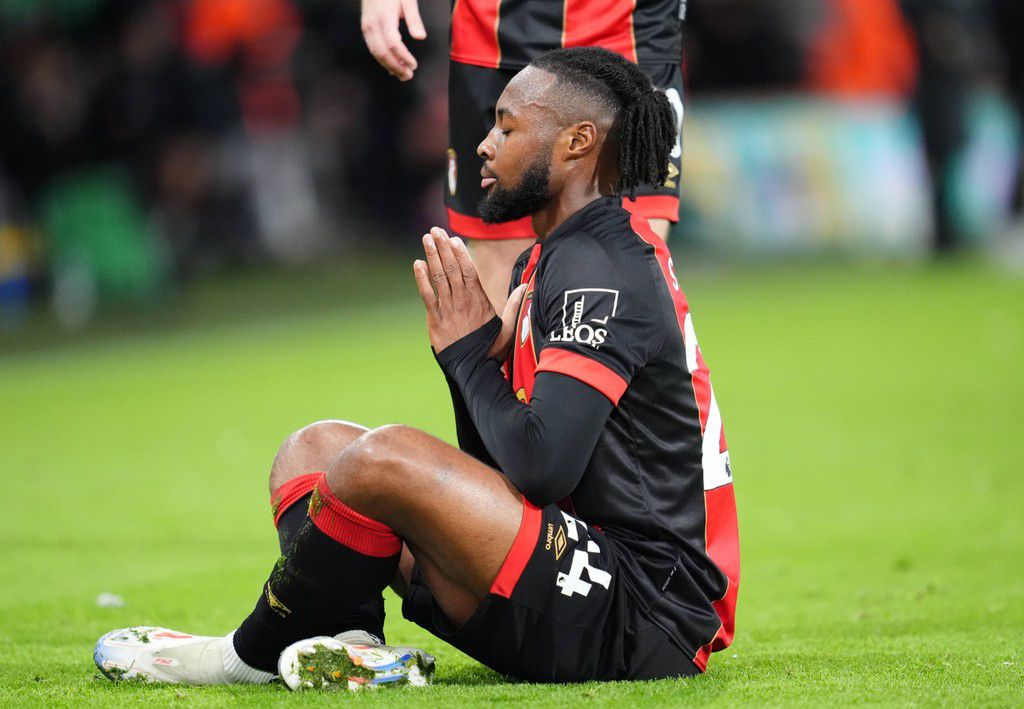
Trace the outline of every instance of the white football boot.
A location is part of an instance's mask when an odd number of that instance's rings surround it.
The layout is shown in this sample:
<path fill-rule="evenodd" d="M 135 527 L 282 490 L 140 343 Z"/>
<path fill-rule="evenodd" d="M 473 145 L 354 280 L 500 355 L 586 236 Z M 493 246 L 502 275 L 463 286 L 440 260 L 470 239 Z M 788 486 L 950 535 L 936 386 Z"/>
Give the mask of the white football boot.
<path fill-rule="evenodd" d="M 407 685 L 412 686 L 425 686 L 432 681 L 435 665 L 434 657 L 420 649 L 408 647 L 393 647 L 382 644 L 378 638 L 363 631 L 349 631 L 333 637 L 320 636 L 293 643 L 282 652 L 278 666 L 280 677 L 291 690 L 324 689 L 332 690 L 345 689 L 352 691 Z"/>
<path fill-rule="evenodd" d="M 235 653 L 232 642 L 232 634 L 225 637 L 196 636 L 159 627 L 140 626 L 111 631 L 97 641 L 94 651 L 94 661 L 104 676 L 113 681 L 133 681 L 195 685 L 208 685 L 238 683 L 265 683 L 271 681 L 276 675 L 252 668 L 242 663 Z"/>

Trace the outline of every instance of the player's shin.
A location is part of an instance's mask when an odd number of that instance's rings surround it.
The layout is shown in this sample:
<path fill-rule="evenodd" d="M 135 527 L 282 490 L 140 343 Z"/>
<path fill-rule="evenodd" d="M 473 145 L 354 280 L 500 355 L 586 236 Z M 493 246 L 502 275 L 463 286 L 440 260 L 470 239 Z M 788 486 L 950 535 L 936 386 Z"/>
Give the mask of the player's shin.
<path fill-rule="evenodd" d="M 311 494 L 307 522 L 299 527 L 287 550 L 274 566 L 254 609 L 234 634 L 233 644 L 239 658 L 248 666 L 271 672 L 275 670 L 281 651 L 295 641 L 324 633 L 325 619 L 340 617 L 376 600 L 395 574 L 402 546 L 401 540 L 386 526 L 354 511 L 333 495 L 324 477 L 319 477 Z"/>
<path fill-rule="evenodd" d="M 303 527 L 309 522 L 308 510 L 313 491 L 319 480 L 324 477 L 324 473 L 312 473 L 295 477 L 278 487 L 271 495 L 271 505 L 278 534 L 281 554 L 286 555 Z M 323 617 L 323 624 L 315 634 L 320 635 L 335 636 L 347 631 L 362 630 L 376 637 L 381 643 L 385 643 L 384 626 L 385 611 L 383 597 L 379 594 L 355 609 L 338 608 L 334 615 Z M 324 593 L 329 595 L 332 591 L 325 588 Z"/>

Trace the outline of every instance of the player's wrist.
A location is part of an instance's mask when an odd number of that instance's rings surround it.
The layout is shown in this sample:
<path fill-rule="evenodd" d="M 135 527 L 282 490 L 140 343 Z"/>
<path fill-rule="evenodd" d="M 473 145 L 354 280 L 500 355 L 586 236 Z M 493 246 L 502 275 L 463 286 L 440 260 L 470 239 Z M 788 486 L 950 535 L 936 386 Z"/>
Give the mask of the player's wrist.
<path fill-rule="evenodd" d="M 475 359 L 486 356 L 490 349 L 491 345 L 500 332 L 502 323 L 501 318 L 495 315 L 483 325 L 446 346 L 440 350 L 434 350 L 435 357 L 439 364 L 446 373 L 453 376 L 458 365 L 468 359 Z"/>

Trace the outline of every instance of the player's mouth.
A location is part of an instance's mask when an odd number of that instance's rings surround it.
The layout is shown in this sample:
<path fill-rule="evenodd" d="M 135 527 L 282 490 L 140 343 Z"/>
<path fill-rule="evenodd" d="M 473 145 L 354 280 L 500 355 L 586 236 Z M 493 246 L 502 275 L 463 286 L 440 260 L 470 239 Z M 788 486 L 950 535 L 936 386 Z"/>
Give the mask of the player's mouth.
<path fill-rule="evenodd" d="M 496 176 L 484 167 L 482 167 L 480 173 L 482 178 L 481 183 L 481 188 L 485 190 L 487 189 L 497 182 Z"/>

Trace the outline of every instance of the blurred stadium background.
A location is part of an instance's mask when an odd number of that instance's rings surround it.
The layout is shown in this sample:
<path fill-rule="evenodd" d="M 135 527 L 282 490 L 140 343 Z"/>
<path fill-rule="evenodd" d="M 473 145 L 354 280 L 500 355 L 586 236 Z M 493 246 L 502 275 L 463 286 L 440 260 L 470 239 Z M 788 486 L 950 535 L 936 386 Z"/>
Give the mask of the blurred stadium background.
<path fill-rule="evenodd" d="M 0 8 L 0 317 L 6 342 L 36 313 L 47 311 L 66 327 L 79 328 L 109 307 L 175 307 L 175 295 L 204 277 L 351 259 L 355 253 L 409 255 L 425 225 L 445 223 L 440 198 L 445 156 L 447 3 L 423 2 L 430 38 L 415 48 L 424 66 L 412 85 L 390 81 L 364 49 L 355 3 L 326 0 L 2 0 Z M 684 213 L 672 246 L 704 255 L 763 258 L 835 254 L 912 259 L 933 251 L 989 249 L 1016 226 L 1021 241 L 1020 109 L 1024 104 L 1024 13 L 1018 0 L 811 0 L 694 0 L 686 25 L 687 102 L 685 128 Z"/>
<path fill-rule="evenodd" d="M 0 695 L 48 703 L 172 700 L 173 689 L 128 697 L 90 679 L 90 644 L 105 629 L 151 621 L 198 632 L 227 632 L 248 607 L 274 552 L 263 479 L 279 440 L 311 419 L 343 416 L 372 425 L 401 421 L 452 439 L 446 392 L 429 355 L 409 266 L 425 227 L 445 223 L 441 200 L 445 161 L 447 2 L 421 1 L 430 37 L 412 48 L 421 64 L 414 82 L 401 85 L 378 68 L 361 41 L 357 3 L 325 0 L 0 0 L 0 480 L 0 540 L 8 586 L 0 597 Z M 1012 0 L 689 0 L 682 218 L 670 241 L 681 280 L 691 299 L 734 449 L 745 565 L 737 644 L 713 663 L 709 680 L 641 689 L 494 689 L 495 678 L 396 620 L 391 635 L 432 648 L 453 671 L 432 696 L 438 701 L 765 702 L 1015 703 L 1023 698 L 1020 628 L 1024 626 L 1024 430 L 1024 239 L 1021 120 L 1024 98 L 1024 3 Z M 211 703 L 268 698 L 214 690 L 196 695 Z M 103 591 L 123 596 L 127 606 L 93 601 Z"/>

